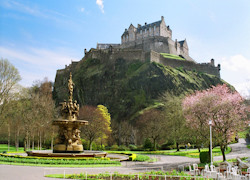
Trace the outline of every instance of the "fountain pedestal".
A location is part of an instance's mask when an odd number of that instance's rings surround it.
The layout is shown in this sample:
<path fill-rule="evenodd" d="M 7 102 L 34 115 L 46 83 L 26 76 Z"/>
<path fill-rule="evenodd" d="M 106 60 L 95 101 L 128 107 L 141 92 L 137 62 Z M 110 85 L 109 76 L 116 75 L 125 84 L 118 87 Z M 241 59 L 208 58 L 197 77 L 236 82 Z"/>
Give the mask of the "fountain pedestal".
<path fill-rule="evenodd" d="M 70 72 L 70 79 L 68 80 L 69 98 L 68 102 L 65 101 L 61 103 L 61 118 L 56 120 L 54 120 L 52 124 L 55 125 L 59 126 L 58 136 L 55 142 L 56 143 L 53 148 L 53 153 L 78 153 L 83 152 L 83 148 L 82 143 L 80 137 L 80 127 L 88 124 L 88 121 L 80 120 L 77 119 L 77 118 L 79 114 L 79 103 L 78 105 L 76 100 L 73 104 L 73 88 L 74 84 L 72 80 L 72 76 Z"/>
<path fill-rule="evenodd" d="M 69 120 L 63 120 L 57 119 L 59 120 L 54 120 L 52 124 L 55 125 L 59 126 L 59 136 L 58 136 L 56 141 L 56 145 L 54 145 L 53 150 L 54 153 L 76 153 L 83 152 L 83 148 L 80 137 L 80 132 L 79 128 L 84 125 L 88 125 L 88 121 L 80 120 L 73 120 L 75 121 Z"/>

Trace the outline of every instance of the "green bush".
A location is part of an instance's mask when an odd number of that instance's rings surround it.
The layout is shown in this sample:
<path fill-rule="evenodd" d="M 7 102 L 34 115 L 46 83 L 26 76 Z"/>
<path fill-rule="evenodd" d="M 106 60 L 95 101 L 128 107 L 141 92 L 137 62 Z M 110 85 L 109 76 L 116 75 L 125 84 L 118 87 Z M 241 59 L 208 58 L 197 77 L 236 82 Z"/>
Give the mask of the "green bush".
<path fill-rule="evenodd" d="M 200 163 L 209 163 L 210 161 L 210 157 L 209 152 L 205 151 L 204 152 L 200 152 Z"/>
<path fill-rule="evenodd" d="M 38 158 L 34 157 L 26 157 L 16 156 L 6 155 L 0 154 L 0 161 L 4 162 L 15 163 L 19 163 L 42 164 L 61 165 L 89 165 L 96 164 L 94 165 L 101 164 L 111 164 L 120 165 L 120 162 L 118 161 L 110 161 L 110 159 L 108 158 L 81 158 L 77 159 L 69 158 L 62 158 L 42 157 Z"/>
<path fill-rule="evenodd" d="M 120 147 L 119 145 L 118 151 L 127 151 L 128 149 L 126 146 L 122 145 Z"/>
<path fill-rule="evenodd" d="M 143 145 L 144 149 L 145 150 L 151 150 L 153 146 L 152 143 L 148 137 L 144 142 L 144 147 Z"/>
<path fill-rule="evenodd" d="M 119 148 L 119 146 L 115 144 L 116 145 L 112 145 L 110 150 L 115 151 L 117 151 Z"/>
<path fill-rule="evenodd" d="M 137 150 L 137 146 L 132 144 L 130 144 L 128 148 L 129 148 L 129 150 L 133 151 Z"/>

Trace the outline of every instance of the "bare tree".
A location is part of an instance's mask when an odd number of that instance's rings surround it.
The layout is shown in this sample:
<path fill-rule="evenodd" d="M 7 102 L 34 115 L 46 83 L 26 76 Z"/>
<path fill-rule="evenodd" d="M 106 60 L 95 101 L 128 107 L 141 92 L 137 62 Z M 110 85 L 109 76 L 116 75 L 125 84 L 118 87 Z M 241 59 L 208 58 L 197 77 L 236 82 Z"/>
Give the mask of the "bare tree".
<path fill-rule="evenodd" d="M 163 138 L 167 130 L 166 128 L 166 124 L 163 112 L 159 111 L 160 110 L 152 109 L 154 110 L 149 110 L 143 113 L 139 118 L 136 124 L 137 124 L 137 128 L 139 133 L 143 136 L 144 139 L 149 138 L 153 141 L 154 149 L 156 149 L 156 146 L 159 141 Z"/>
<path fill-rule="evenodd" d="M 21 78 L 18 71 L 7 59 L 2 59 L 1 57 L 0 64 L 0 116 L 2 116 L 6 105 L 10 99 L 10 92 L 15 84 L 17 84 L 17 82 L 21 80 Z M 0 127 L 4 122 L 4 118 L 0 118 L 1 119 L 0 123 Z"/>

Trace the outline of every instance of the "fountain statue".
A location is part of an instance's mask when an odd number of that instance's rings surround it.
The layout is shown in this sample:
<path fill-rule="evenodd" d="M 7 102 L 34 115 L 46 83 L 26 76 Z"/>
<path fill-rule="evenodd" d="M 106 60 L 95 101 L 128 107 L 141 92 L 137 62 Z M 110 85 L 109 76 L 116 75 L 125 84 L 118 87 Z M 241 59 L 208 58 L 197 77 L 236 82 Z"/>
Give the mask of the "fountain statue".
<path fill-rule="evenodd" d="M 80 136 L 81 130 L 80 132 L 80 127 L 88 124 L 88 121 L 82 120 L 78 120 L 79 112 L 79 105 L 76 100 L 73 103 L 73 94 L 74 84 L 72 80 L 72 75 L 70 72 L 70 77 L 68 81 L 68 85 L 69 95 L 68 101 L 64 100 L 64 102 L 60 103 L 61 107 L 60 111 L 60 116 L 57 120 L 53 120 L 52 124 L 59 126 L 58 136 L 55 141 L 55 144 L 53 148 L 53 152 L 50 150 L 39 150 L 27 151 L 28 156 L 47 157 L 69 157 L 73 158 L 84 157 L 106 157 L 108 153 L 100 151 L 83 151 L 83 147 Z"/>
<path fill-rule="evenodd" d="M 53 152 L 56 153 L 78 153 L 83 151 L 83 148 L 82 143 L 80 137 L 80 127 L 88 124 L 88 121 L 83 120 L 79 120 L 77 119 L 79 115 L 79 105 L 76 100 L 73 103 L 73 92 L 74 84 L 72 80 L 72 75 L 70 72 L 70 77 L 68 81 L 69 98 L 67 103 L 65 99 L 64 102 L 60 103 L 61 107 L 61 118 L 53 121 L 52 124 L 54 125 L 58 125 L 59 127 L 58 138 L 57 136 L 56 142 L 55 140 L 56 145 L 54 145 Z"/>

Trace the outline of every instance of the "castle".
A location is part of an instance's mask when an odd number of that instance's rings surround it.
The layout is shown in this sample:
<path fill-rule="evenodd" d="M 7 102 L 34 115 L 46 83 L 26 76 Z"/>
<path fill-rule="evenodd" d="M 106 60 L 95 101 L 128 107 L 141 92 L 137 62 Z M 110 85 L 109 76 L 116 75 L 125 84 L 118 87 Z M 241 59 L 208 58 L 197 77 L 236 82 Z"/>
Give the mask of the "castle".
<path fill-rule="evenodd" d="M 163 16 L 162 16 L 160 21 L 157 21 L 148 25 L 146 22 L 144 26 L 138 24 L 136 29 L 132 23 L 127 30 L 126 28 L 125 30 L 121 37 L 121 44 L 97 44 L 97 49 L 106 49 L 110 46 L 115 47 L 113 48 L 132 49 L 141 49 L 147 52 L 151 51 L 152 50 L 159 53 L 165 53 L 177 55 L 182 57 L 186 59 L 187 60 L 193 61 L 193 60 L 189 55 L 189 51 L 186 39 L 181 41 L 177 41 L 177 38 L 174 42 L 172 39 L 172 31 L 169 26 L 166 26 L 165 21 Z"/>
<path fill-rule="evenodd" d="M 136 27 L 132 24 L 125 30 L 121 36 L 121 44 L 107 44 L 97 43 L 96 49 L 92 48 L 88 51 L 85 48 L 85 57 L 82 59 L 91 58 L 95 58 L 105 60 L 115 60 L 119 58 L 122 58 L 129 61 L 137 60 L 155 62 L 160 63 L 166 66 L 170 66 L 176 68 L 181 67 L 187 70 L 202 72 L 214 75 L 220 78 L 220 64 L 217 66 L 215 66 L 213 58 L 209 63 L 196 63 L 189 55 L 189 50 L 188 45 L 186 39 L 181 41 L 172 40 L 172 31 L 169 26 L 166 26 L 165 21 L 162 15 L 161 20 L 150 24 L 145 23 L 143 26 L 139 24 Z"/>

